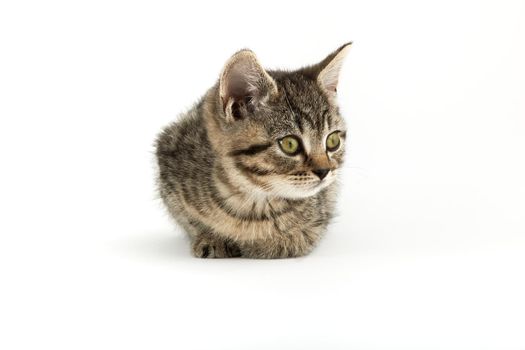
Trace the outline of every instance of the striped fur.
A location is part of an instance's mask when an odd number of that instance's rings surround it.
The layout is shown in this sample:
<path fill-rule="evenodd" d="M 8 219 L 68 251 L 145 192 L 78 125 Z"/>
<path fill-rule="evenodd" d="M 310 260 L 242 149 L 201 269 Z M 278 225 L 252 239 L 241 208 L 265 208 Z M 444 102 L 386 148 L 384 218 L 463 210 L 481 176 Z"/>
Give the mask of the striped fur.
<path fill-rule="evenodd" d="M 291 72 L 263 70 L 251 51 L 244 50 L 234 55 L 226 65 L 220 79 L 194 107 L 177 121 L 164 129 L 157 139 L 158 181 L 160 194 L 171 215 L 190 234 L 194 256 L 204 258 L 243 257 L 252 258 L 280 258 L 301 256 L 310 252 L 322 237 L 334 210 L 338 171 L 343 162 L 346 128 L 337 107 L 334 92 L 340 62 L 347 50 L 345 45 L 318 64 Z M 289 156 L 279 147 L 279 139 L 291 134 L 299 138 L 302 150 L 296 155 Z M 325 144 L 327 136 L 338 130 L 342 144 L 335 152 L 327 152 Z M 312 172 L 317 169 L 328 169 L 328 173 L 324 179 Z"/>

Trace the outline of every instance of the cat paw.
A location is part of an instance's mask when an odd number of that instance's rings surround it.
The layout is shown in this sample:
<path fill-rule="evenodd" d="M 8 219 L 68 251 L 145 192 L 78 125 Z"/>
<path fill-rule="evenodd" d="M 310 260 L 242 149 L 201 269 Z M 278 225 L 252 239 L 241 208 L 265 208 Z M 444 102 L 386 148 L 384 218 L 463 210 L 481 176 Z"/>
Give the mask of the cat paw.
<path fill-rule="evenodd" d="M 194 256 L 200 258 L 226 258 L 239 257 L 242 255 L 240 250 L 238 246 L 232 242 L 228 242 L 225 240 L 207 236 L 201 236 L 196 238 L 193 244 L 192 248 Z"/>

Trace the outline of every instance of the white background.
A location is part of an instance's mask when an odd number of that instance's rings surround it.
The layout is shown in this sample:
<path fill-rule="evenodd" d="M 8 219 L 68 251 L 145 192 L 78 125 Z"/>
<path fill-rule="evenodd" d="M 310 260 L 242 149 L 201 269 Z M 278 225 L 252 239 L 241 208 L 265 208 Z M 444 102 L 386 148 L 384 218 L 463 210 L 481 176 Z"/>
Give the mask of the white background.
<path fill-rule="evenodd" d="M 525 5 L 524 1 L 378 2 L 243 2 L 105 1 L 1 1 L 0 15 L 0 349 L 525 349 Z M 273 261 L 227 260 L 200 260 L 190 257 L 189 243 L 169 219 L 155 195 L 153 141 L 158 131 L 195 102 L 214 82 L 227 58 L 240 48 L 250 47 L 267 68 L 294 68 L 319 61 L 349 39 L 354 41 L 339 82 L 340 104 L 351 134 L 338 216 L 318 249 L 306 258 Z"/>

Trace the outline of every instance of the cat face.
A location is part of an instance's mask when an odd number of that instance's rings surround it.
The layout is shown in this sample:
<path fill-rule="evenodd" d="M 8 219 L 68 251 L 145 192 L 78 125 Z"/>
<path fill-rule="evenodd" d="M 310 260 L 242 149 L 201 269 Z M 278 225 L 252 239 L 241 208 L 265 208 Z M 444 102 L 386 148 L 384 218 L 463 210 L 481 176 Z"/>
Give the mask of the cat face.
<path fill-rule="evenodd" d="M 343 162 L 346 136 L 346 127 L 337 107 L 336 100 L 337 78 L 348 44 L 328 57 L 318 65 L 292 72 L 266 71 L 261 67 L 251 52 L 243 51 L 234 56 L 226 66 L 220 81 L 220 103 L 223 110 L 217 121 L 217 130 L 214 134 L 220 134 L 220 144 L 215 146 L 222 148 L 229 175 L 248 191 L 287 198 L 302 198 L 314 195 L 334 182 Z"/>

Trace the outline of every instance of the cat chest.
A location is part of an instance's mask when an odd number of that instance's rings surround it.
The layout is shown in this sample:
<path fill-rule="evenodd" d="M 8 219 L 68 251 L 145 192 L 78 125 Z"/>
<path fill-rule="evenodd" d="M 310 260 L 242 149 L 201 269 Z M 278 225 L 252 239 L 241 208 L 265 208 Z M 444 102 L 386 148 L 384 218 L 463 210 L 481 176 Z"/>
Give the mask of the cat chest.
<path fill-rule="evenodd" d="M 268 239 L 275 235 L 292 234 L 310 226 L 311 219 L 304 216 L 304 208 L 295 208 L 291 205 L 281 206 L 273 206 L 270 204 L 263 208 L 241 208 L 237 209 L 230 206 L 215 203 L 205 208 L 186 207 L 188 214 L 199 221 L 203 224 L 224 236 L 237 240 L 245 240 Z"/>

